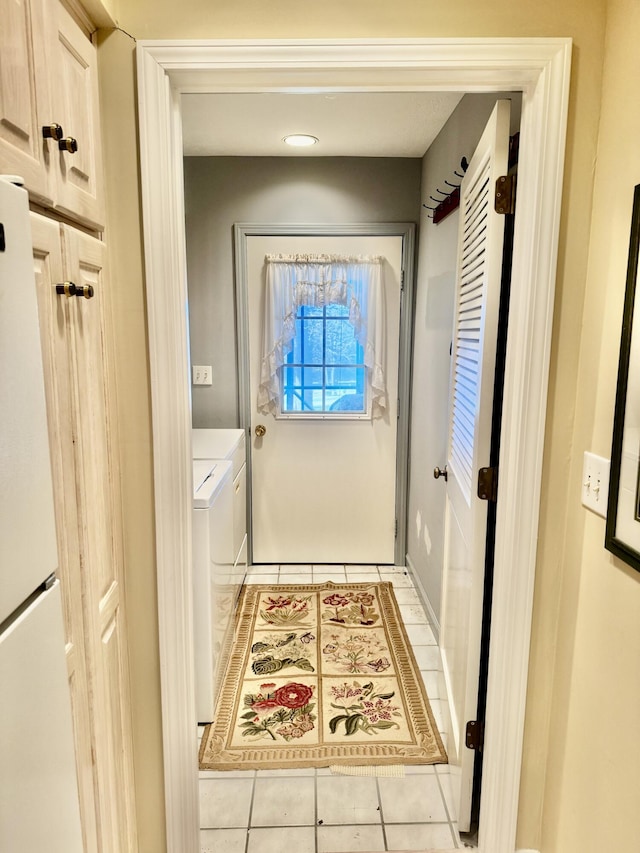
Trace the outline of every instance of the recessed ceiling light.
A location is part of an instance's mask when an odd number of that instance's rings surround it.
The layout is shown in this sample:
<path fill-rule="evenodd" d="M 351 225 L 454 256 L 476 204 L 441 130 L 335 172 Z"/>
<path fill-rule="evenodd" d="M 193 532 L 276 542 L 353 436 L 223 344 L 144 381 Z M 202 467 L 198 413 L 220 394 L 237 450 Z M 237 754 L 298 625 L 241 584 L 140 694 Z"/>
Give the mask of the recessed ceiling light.
<path fill-rule="evenodd" d="M 293 134 L 284 137 L 283 141 L 287 144 L 292 146 L 303 147 L 310 146 L 318 143 L 320 141 L 316 137 L 306 134 Z"/>

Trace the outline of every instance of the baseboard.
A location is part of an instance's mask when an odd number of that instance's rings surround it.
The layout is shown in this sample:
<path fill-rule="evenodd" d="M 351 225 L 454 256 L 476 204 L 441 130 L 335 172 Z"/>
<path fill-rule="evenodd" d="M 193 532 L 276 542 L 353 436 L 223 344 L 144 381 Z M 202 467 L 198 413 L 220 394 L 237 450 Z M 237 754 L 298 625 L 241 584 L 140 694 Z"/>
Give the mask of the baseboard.
<path fill-rule="evenodd" d="M 405 555 L 405 565 L 410 574 L 417 592 L 422 604 L 425 609 L 431 627 L 436 639 L 439 645 L 440 627 L 439 622 L 429 598 L 419 577 L 409 555 Z"/>

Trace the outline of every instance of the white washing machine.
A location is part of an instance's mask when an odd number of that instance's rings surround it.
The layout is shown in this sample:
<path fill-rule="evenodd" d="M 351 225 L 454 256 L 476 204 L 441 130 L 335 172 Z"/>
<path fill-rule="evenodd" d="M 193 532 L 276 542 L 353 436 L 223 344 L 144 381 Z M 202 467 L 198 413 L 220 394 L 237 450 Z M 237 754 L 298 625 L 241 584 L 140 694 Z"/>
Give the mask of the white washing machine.
<path fill-rule="evenodd" d="M 196 704 L 197 720 L 200 724 L 212 721 L 229 633 L 232 629 L 232 616 L 235 605 L 235 586 L 233 579 L 235 555 L 233 538 L 233 465 L 229 461 L 193 460 L 193 586 Z"/>
<path fill-rule="evenodd" d="M 234 567 L 233 578 L 238 594 L 245 577 L 247 566 L 247 504 L 246 481 L 246 452 L 245 431 L 241 429 L 192 429 L 192 442 L 193 460 L 223 460 L 231 462 L 233 469 L 233 529 Z"/>

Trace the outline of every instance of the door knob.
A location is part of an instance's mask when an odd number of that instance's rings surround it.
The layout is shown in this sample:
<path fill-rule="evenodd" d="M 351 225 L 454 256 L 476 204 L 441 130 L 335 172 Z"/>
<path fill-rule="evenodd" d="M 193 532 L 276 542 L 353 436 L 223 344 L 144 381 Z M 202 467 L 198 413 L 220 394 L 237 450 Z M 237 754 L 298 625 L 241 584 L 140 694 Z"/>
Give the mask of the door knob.
<path fill-rule="evenodd" d="M 56 293 L 59 295 L 64 295 L 68 297 L 76 295 L 76 284 L 70 281 L 65 281 L 64 283 L 56 284 Z"/>
<path fill-rule="evenodd" d="M 443 477 L 446 482 L 448 479 L 448 472 L 446 464 L 443 469 L 438 468 L 440 467 L 435 467 L 433 473 L 434 478 L 437 479 Z"/>
<path fill-rule="evenodd" d="M 62 151 L 72 154 L 76 153 L 78 150 L 78 144 L 76 139 L 72 137 L 68 137 L 66 138 L 58 140 L 58 148 Z"/>
<path fill-rule="evenodd" d="M 62 140 L 64 134 L 63 129 L 59 124 L 54 122 L 49 125 L 42 126 L 42 132 L 43 138 L 47 139 L 50 138 L 58 141 Z"/>
<path fill-rule="evenodd" d="M 258 424 L 255 428 L 255 433 L 256 437 L 260 438 L 264 436 L 266 433 L 266 428 L 263 424 Z"/>
<path fill-rule="evenodd" d="M 74 295 L 78 297 L 83 297 L 90 300 L 94 295 L 94 289 L 92 285 L 85 285 L 80 286 L 76 286 Z"/>

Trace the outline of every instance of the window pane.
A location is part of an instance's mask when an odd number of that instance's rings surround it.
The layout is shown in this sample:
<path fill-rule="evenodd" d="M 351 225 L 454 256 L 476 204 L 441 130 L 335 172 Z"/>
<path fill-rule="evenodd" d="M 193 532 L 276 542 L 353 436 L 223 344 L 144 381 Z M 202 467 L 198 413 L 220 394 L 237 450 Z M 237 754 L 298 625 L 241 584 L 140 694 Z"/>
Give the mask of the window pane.
<path fill-rule="evenodd" d="M 298 412 L 302 410 L 302 396 L 300 391 L 291 389 L 291 392 L 283 394 L 282 405 L 282 411 L 286 413 L 294 412 Z"/>
<path fill-rule="evenodd" d="M 298 310 L 298 317 L 323 317 L 323 307 L 316 307 L 308 305 L 302 305 Z"/>
<path fill-rule="evenodd" d="M 323 383 L 323 367 L 304 367 L 302 370 L 302 384 L 306 387 L 322 387 Z"/>
<path fill-rule="evenodd" d="M 282 375 L 283 377 L 282 381 L 284 388 L 298 387 L 302 384 L 301 367 L 299 366 L 289 367 L 291 366 L 284 366 Z"/>
<path fill-rule="evenodd" d="M 326 395 L 327 410 L 335 412 L 341 412 L 364 413 L 365 409 L 364 400 L 364 395 L 361 393 L 354 393 L 349 391 L 327 390 Z"/>
<path fill-rule="evenodd" d="M 326 313 L 327 317 L 349 317 L 349 311 L 348 306 L 344 305 L 333 304 L 326 307 Z"/>
<path fill-rule="evenodd" d="M 320 319 L 306 320 L 303 323 L 304 359 L 299 360 L 307 364 L 316 364 L 321 365 L 323 362 L 323 321 L 321 317 Z"/>
<path fill-rule="evenodd" d="M 323 411 L 322 405 L 323 403 L 323 393 L 321 387 L 319 390 L 305 389 L 304 394 L 304 404 L 303 411 L 319 412 Z"/>
<path fill-rule="evenodd" d="M 347 320 L 337 319 L 327 319 L 326 324 L 326 344 L 325 363 L 330 364 L 353 364 L 357 362 L 357 342 L 354 336 L 354 331 L 352 326 Z"/>
<path fill-rule="evenodd" d="M 295 325 L 295 337 L 293 343 L 293 349 L 288 358 L 289 361 L 299 364 L 303 362 L 302 351 L 302 332 L 303 324 L 301 320 L 297 318 Z"/>
<path fill-rule="evenodd" d="M 341 388 L 346 388 L 354 390 L 358 390 L 357 385 L 358 372 L 363 368 L 350 367 L 346 368 L 338 367 L 328 367 L 326 370 L 327 386 Z"/>
<path fill-rule="evenodd" d="M 282 410 L 286 412 L 301 411 L 301 392 L 300 388 L 301 382 L 301 370 L 300 366 L 292 367 L 286 367 L 282 368 L 282 384 L 283 388 L 282 401 Z"/>

